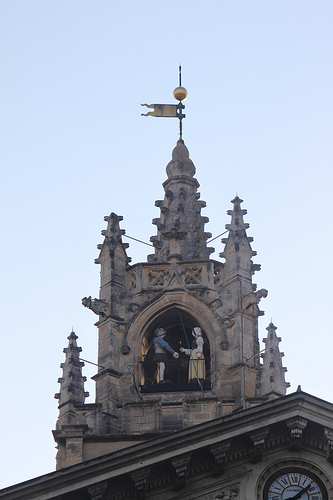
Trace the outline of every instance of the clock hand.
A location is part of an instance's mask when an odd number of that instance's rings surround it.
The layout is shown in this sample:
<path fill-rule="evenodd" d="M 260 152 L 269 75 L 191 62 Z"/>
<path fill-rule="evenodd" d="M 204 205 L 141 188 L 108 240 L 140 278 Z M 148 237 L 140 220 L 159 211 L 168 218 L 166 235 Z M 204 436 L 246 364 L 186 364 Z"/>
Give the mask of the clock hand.
<path fill-rule="evenodd" d="M 310 488 L 311 484 L 310 482 L 304 489 L 299 492 L 294 496 L 293 497 L 289 497 L 285 500 L 296 500 L 300 498 L 301 498 L 302 494 L 308 490 Z"/>

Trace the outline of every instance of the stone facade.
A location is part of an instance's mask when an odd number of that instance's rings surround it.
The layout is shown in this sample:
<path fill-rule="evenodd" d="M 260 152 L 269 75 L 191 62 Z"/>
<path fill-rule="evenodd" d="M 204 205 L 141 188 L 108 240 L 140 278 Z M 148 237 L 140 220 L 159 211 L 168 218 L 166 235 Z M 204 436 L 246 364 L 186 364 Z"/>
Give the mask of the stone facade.
<path fill-rule="evenodd" d="M 104 237 L 96 263 L 101 267 L 101 282 L 99 298 L 85 297 L 81 302 L 98 316 L 98 372 L 93 378 L 96 384 L 96 403 L 84 405 L 85 396 L 80 359 L 71 354 L 73 342 L 71 333 L 60 383 L 59 402 L 59 416 L 54 436 L 58 445 L 57 467 L 61 468 L 108 451 L 158 435 L 182 429 L 285 395 L 287 387 L 274 325 L 270 325 L 262 366 L 260 362 L 258 330 L 258 317 L 264 313 L 259 308 L 260 299 L 267 297 L 267 289 L 257 290 L 251 278 L 261 268 L 251 260 L 257 253 L 251 249 L 252 238 L 247 236 L 248 225 L 244 220 L 247 211 L 241 208 L 242 201 L 237 195 L 232 201 L 233 208 L 227 212 L 232 219 L 226 226 L 229 235 L 221 241 L 226 245 L 219 261 L 208 258 L 214 249 L 207 246 L 207 240 L 212 236 L 203 229 L 208 218 L 201 215 L 201 209 L 207 204 L 200 200 L 199 183 L 194 177 L 195 169 L 183 140 L 179 140 L 172 154 L 172 159 L 166 167 L 167 179 L 164 183 L 164 199 L 155 202 L 160 211 L 160 216 L 152 221 L 157 228 L 157 234 L 151 238 L 156 251 L 144 262 L 131 265 L 131 260 L 127 255 L 128 244 L 123 242 L 124 230 L 119 226 L 123 218 L 113 213 L 105 219 L 108 227 L 101 232 Z M 159 327 L 166 329 L 166 340 L 175 351 L 180 352 L 179 359 L 167 359 L 164 385 L 158 382 L 154 357 L 154 332 Z M 196 362 L 180 351 L 181 347 L 191 351 L 193 327 L 200 327 L 203 340 L 204 375 L 190 380 L 189 364 Z M 77 388 L 69 393 L 69 386 Z"/>

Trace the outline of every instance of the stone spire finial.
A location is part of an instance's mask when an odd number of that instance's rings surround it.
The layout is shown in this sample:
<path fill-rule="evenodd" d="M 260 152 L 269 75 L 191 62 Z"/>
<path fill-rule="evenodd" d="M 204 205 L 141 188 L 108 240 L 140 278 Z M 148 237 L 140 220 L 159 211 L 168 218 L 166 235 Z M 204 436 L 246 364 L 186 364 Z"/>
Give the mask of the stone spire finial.
<path fill-rule="evenodd" d="M 76 339 L 78 338 L 74 332 L 72 331 L 68 337 L 68 347 L 63 350 L 65 354 L 65 362 L 60 365 L 63 371 L 63 376 L 57 380 L 60 384 L 60 393 L 55 394 L 55 398 L 59 400 L 59 407 L 66 403 L 74 403 L 83 404 L 86 398 L 90 394 L 84 390 L 84 382 L 86 381 L 86 377 L 82 376 L 82 368 L 85 364 L 80 361 L 80 353 L 83 349 L 77 345 Z"/>
<path fill-rule="evenodd" d="M 165 262 L 169 260 L 207 260 L 214 249 L 208 248 L 206 242 L 212 234 L 204 232 L 204 224 L 209 221 L 209 218 L 201 216 L 201 209 L 207 205 L 204 201 L 199 200 L 200 195 L 197 191 L 200 183 L 193 177 L 196 170 L 194 165 L 189 157 L 189 153 L 184 141 L 180 139 L 173 151 L 171 160 L 166 168 L 168 178 L 163 184 L 165 192 L 164 200 L 157 200 L 154 204 L 160 208 L 160 217 L 153 220 L 153 224 L 157 225 L 157 235 L 150 238 L 155 248 L 155 254 L 148 256 L 148 262 Z"/>
<path fill-rule="evenodd" d="M 166 170 L 168 178 L 176 176 L 185 176 L 192 177 L 196 174 L 196 169 L 192 161 L 189 157 L 189 152 L 183 140 L 179 139 L 176 146 L 173 150 L 172 155 L 172 160 L 167 164 Z"/>
<path fill-rule="evenodd" d="M 265 344 L 265 352 L 260 355 L 263 359 L 263 364 L 261 376 L 261 394 L 264 395 L 273 393 L 282 396 L 286 394 L 286 389 L 291 385 L 285 381 L 285 372 L 288 370 L 282 366 L 282 358 L 285 354 L 280 352 L 279 347 L 279 343 L 281 342 L 281 338 L 276 335 L 277 327 L 271 322 L 267 328 L 268 333 L 267 336 L 263 341 Z"/>

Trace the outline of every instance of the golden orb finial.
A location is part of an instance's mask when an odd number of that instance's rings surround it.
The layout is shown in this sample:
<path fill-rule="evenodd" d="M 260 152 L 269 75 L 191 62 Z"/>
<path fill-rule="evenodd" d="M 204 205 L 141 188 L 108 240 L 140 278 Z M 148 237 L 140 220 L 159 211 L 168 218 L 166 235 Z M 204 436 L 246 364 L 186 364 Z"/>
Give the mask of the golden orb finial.
<path fill-rule="evenodd" d="M 187 98 L 188 94 L 187 90 L 183 87 L 182 86 L 177 86 L 173 92 L 173 95 L 176 100 L 181 101 L 185 100 Z"/>

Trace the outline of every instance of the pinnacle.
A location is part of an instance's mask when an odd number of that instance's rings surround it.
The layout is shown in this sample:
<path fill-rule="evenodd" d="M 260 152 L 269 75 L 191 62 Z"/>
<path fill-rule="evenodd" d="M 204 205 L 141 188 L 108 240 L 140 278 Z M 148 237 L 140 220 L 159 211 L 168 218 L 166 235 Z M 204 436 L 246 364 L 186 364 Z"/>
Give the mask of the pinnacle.
<path fill-rule="evenodd" d="M 204 225 L 209 219 L 201 214 L 201 209 L 205 207 L 206 203 L 200 199 L 200 193 L 196 192 L 200 184 L 194 177 L 196 170 L 194 165 L 189 156 L 189 152 L 182 139 L 179 139 L 172 153 L 172 158 L 166 168 L 168 178 L 163 184 L 165 194 L 163 200 L 156 200 L 155 205 L 160 208 L 160 217 L 153 219 L 153 224 L 157 226 L 157 235 L 151 237 L 156 253 L 148 256 L 148 262 L 167 261 L 172 259 L 181 260 L 206 260 L 215 249 L 207 248 L 206 240 L 211 237 L 210 233 L 204 231 Z"/>
<path fill-rule="evenodd" d="M 60 391 L 54 397 L 59 400 L 59 405 L 69 402 L 84 403 L 85 397 L 87 397 L 88 393 L 84 391 L 84 383 L 86 378 L 82 376 L 82 368 L 85 364 L 80 361 L 80 353 L 83 349 L 77 346 L 76 339 L 79 337 L 72 331 L 68 337 L 69 342 L 67 348 L 64 348 L 65 358 L 65 362 L 60 365 L 63 371 L 62 377 L 58 379 L 60 385 Z"/>

